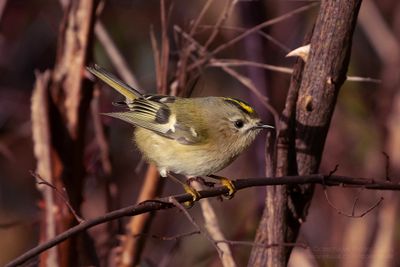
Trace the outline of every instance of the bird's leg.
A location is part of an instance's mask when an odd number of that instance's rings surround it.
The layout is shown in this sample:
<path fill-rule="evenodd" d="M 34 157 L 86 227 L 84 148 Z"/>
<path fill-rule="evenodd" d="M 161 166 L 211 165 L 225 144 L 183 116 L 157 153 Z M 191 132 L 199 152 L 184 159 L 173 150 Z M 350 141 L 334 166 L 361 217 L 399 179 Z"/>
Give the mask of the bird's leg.
<path fill-rule="evenodd" d="M 190 177 L 192 178 L 188 178 L 188 180 L 187 180 L 190 185 L 190 182 L 195 181 L 196 181 L 206 186 L 207 187 L 214 187 L 215 183 L 213 182 L 207 181 L 202 177 Z"/>
<path fill-rule="evenodd" d="M 212 175 L 207 175 L 207 177 L 220 181 L 221 184 L 226 187 L 229 191 L 227 195 L 225 195 L 229 198 L 227 199 L 231 199 L 234 195 L 237 190 L 236 189 L 232 181 L 225 177 L 220 176 L 211 174 Z"/>
<path fill-rule="evenodd" d="M 200 177 L 187 177 L 187 184 L 189 184 L 189 186 L 192 181 L 196 181 L 205 185 L 206 185 L 207 182 L 206 182 L 204 178 Z"/>
<path fill-rule="evenodd" d="M 186 193 L 190 194 L 192 196 L 193 200 L 191 201 L 185 202 L 185 206 L 191 207 L 195 201 L 197 201 L 200 197 L 200 196 L 197 190 L 196 190 L 187 182 L 188 183 L 183 182 L 176 177 L 169 173 L 168 172 L 167 177 L 168 177 L 175 182 L 176 182 L 182 185 Z"/>

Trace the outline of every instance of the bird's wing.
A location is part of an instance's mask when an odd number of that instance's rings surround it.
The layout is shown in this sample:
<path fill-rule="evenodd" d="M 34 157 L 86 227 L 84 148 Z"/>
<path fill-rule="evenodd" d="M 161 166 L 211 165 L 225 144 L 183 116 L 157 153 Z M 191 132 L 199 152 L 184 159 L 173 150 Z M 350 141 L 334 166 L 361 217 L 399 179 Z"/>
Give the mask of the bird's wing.
<path fill-rule="evenodd" d="M 193 126 L 189 126 L 180 121 L 178 121 L 176 116 L 171 111 L 170 106 L 166 104 L 175 100 L 175 97 L 165 96 L 146 96 L 146 98 L 141 98 L 133 100 L 129 105 L 128 103 L 129 111 L 121 112 L 106 113 L 105 115 L 120 119 L 136 126 L 150 130 L 167 138 L 173 139 L 182 144 L 189 145 L 197 144 L 202 141 L 202 137 Z"/>
<path fill-rule="evenodd" d="M 171 111 L 169 104 L 173 103 L 177 98 L 172 96 L 152 95 L 144 95 L 135 89 L 126 84 L 104 69 L 97 65 L 87 67 L 88 71 L 125 96 L 126 100 L 125 102 L 116 102 L 115 104 L 119 106 L 126 105 L 129 109 L 129 111 L 121 112 L 105 113 L 104 115 L 106 115 L 120 119 L 135 125 L 152 131 L 165 137 L 176 140 L 178 142 L 184 144 L 194 144 L 198 143 L 202 140 L 201 137 L 192 126 L 187 126 L 182 122 L 177 120 L 176 116 Z"/>

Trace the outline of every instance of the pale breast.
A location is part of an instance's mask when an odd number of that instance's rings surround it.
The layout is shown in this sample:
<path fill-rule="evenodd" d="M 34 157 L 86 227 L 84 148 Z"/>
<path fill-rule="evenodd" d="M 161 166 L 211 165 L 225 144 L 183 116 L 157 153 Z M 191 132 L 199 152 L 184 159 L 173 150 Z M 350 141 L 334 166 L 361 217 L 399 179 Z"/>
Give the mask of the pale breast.
<path fill-rule="evenodd" d="M 207 144 L 183 145 L 172 139 L 167 138 L 148 130 L 141 128 L 137 128 L 135 131 L 135 141 L 139 149 L 148 161 L 153 163 L 157 166 L 159 170 L 166 169 L 164 170 L 189 176 L 203 176 L 218 172 L 232 162 L 237 155 L 237 153 L 229 153 L 229 150 L 224 149 L 223 151 L 213 150 Z"/>

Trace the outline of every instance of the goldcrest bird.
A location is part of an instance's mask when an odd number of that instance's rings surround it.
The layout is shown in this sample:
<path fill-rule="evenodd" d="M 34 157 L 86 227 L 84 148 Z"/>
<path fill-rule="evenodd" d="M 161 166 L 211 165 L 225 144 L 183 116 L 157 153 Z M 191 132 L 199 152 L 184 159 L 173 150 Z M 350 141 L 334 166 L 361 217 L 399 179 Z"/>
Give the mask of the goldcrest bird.
<path fill-rule="evenodd" d="M 246 103 L 237 99 L 225 97 L 207 97 L 187 98 L 159 95 L 145 95 L 121 81 L 101 67 L 95 65 L 87 68 L 87 70 L 120 93 L 126 98 L 125 103 L 129 110 L 121 112 L 106 113 L 106 115 L 120 119 L 136 126 L 134 133 L 134 139 L 137 146 L 147 160 L 156 165 L 161 176 L 166 177 L 170 172 L 184 175 L 188 177 L 210 177 L 222 180 L 222 184 L 229 188 L 229 195 L 233 194 L 235 190 L 231 181 L 225 178 L 213 175 L 227 166 L 245 149 L 252 143 L 261 129 L 272 128 L 274 126 L 263 124 L 254 109 Z M 194 191 L 185 185 L 185 190 L 192 194 L 195 201 L 197 196 Z"/>

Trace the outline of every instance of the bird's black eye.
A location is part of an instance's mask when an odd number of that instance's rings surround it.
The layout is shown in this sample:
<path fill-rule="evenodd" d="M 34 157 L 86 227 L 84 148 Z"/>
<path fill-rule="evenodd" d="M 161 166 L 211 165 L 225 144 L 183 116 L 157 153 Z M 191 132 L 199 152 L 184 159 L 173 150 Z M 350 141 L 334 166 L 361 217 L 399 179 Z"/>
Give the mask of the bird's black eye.
<path fill-rule="evenodd" d="M 235 127 L 239 129 L 243 127 L 244 125 L 244 124 L 243 120 L 239 119 L 240 120 L 236 120 L 234 123 Z"/>

